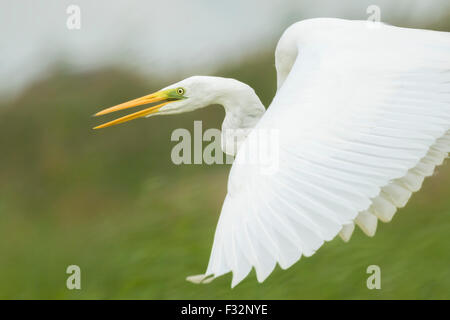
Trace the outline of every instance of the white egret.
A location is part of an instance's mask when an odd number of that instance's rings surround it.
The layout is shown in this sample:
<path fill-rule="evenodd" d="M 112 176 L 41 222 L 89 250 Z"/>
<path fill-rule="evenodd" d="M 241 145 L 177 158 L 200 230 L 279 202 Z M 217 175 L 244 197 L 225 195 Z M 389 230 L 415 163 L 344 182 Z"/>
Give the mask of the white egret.
<path fill-rule="evenodd" d="M 165 102 L 96 127 L 101 128 L 141 117 L 187 112 L 213 104 L 221 104 L 227 112 L 222 127 L 224 143 L 229 139 L 228 130 L 239 129 L 238 146 L 231 149 L 224 144 L 224 153 L 237 154 L 229 175 L 228 190 L 221 212 L 207 269 L 204 274 L 187 278 L 193 282 L 204 283 L 232 271 L 232 288 L 245 278 L 254 266 L 258 282 L 264 281 L 278 263 L 282 269 L 288 268 L 303 256 L 311 256 L 326 241 L 330 241 L 337 235 L 348 241 L 356 223 L 369 237 L 375 234 L 378 219 L 386 223 L 392 219 L 397 209 L 405 206 L 412 193 L 419 190 L 425 177 L 432 175 L 436 166 L 442 164 L 450 151 L 450 33 L 397 27 L 365 21 L 351 21 L 327 18 L 318 18 L 295 23 L 284 32 L 276 48 L 277 93 L 266 112 L 253 89 L 237 80 L 214 77 L 195 76 L 172 85 L 156 93 L 101 111 L 97 115 L 158 101 Z M 257 170 L 235 165 L 242 153 L 250 148 L 250 137 L 256 129 L 270 129 L 279 131 L 279 167 L 275 173 L 266 175 Z"/>

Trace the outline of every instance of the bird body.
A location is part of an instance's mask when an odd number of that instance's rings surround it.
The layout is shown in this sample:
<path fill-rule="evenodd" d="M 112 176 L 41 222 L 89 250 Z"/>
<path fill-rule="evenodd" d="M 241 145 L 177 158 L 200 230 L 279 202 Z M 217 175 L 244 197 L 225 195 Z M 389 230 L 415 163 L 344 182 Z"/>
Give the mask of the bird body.
<path fill-rule="evenodd" d="M 141 116 L 186 112 L 212 104 L 224 105 L 226 115 L 222 128 L 223 132 L 224 152 L 237 155 L 229 176 L 227 193 L 217 227 L 208 267 L 205 274 L 189 277 L 190 282 L 205 283 L 232 270 L 232 287 L 239 284 L 254 267 L 259 282 L 264 281 L 278 263 L 284 270 L 304 256 L 311 256 L 326 241 L 331 241 L 337 234 L 348 242 L 356 223 L 369 237 L 375 234 L 378 220 L 389 222 L 398 208 L 405 206 L 412 193 L 419 190 L 425 177 L 432 175 L 436 166 L 442 164 L 450 151 L 450 33 L 403 28 L 363 21 L 319 18 L 298 22 L 287 29 L 279 40 L 275 54 L 277 74 L 277 93 L 266 112 L 252 88 L 236 80 L 213 77 L 192 77 L 170 86 L 157 93 L 121 105 L 118 109 L 165 99 L 170 102 L 135 113 Z M 253 150 L 254 136 L 261 131 L 278 132 L 277 143 L 270 151 L 276 150 L 277 169 L 269 174 L 262 173 L 257 166 L 242 165 L 242 158 Z M 235 131 L 239 132 L 236 145 L 228 149 L 229 141 L 235 139 Z M 115 111 L 118 107 L 113 107 L 98 114 Z M 259 160 L 265 162 L 268 155 Z"/>

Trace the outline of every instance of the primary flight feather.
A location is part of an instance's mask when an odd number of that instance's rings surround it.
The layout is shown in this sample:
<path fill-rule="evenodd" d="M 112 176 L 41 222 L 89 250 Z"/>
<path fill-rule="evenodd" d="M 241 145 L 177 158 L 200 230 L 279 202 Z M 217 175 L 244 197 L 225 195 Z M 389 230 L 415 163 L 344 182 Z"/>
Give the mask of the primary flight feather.
<path fill-rule="evenodd" d="M 369 236 L 375 235 L 378 220 L 389 223 L 398 208 L 405 206 L 412 193 L 419 190 L 425 177 L 432 175 L 436 166 L 442 164 L 450 151 L 450 33 L 402 28 L 371 22 L 321 18 L 301 21 L 288 28 L 279 40 L 275 54 L 278 91 L 266 112 L 255 92 L 249 86 L 233 79 L 197 76 L 185 79 L 160 91 L 102 111 L 97 115 L 158 101 L 162 103 L 96 127 L 101 128 L 141 117 L 187 112 L 213 104 L 222 104 L 226 113 L 222 128 L 222 148 L 224 152 L 237 156 L 229 174 L 228 191 L 221 212 L 207 269 L 204 274 L 188 277 L 191 282 L 206 283 L 228 272 L 233 272 L 232 287 L 239 284 L 254 267 L 259 282 L 265 281 L 278 263 L 284 270 L 304 256 L 310 256 L 326 242 L 339 235 L 346 241 L 350 239 L 355 223 Z M 264 146 L 266 153 L 261 152 L 257 163 L 248 164 L 248 155 L 254 153 L 260 132 L 270 133 L 277 138 Z M 276 164 L 269 173 L 260 169 L 271 160 Z"/>

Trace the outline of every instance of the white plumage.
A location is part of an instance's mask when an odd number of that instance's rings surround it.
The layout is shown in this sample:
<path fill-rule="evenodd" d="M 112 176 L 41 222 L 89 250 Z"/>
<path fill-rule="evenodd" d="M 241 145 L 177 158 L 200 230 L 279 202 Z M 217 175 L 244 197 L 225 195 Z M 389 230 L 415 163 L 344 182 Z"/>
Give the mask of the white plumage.
<path fill-rule="evenodd" d="M 398 208 L 404 207 L 413 193 L 419 190 L 425 177 L 432 175 L 436 166 L 442 164 L 450 151 L 450 33 L 402 28 L 364 21 L 351 21 L 335 19 L 312 19 L 296 23 L 286 30 L 278 43 L 275 54 L 278 90 L 266 113 L 254 90 L 237 80 L 214 77 L 191 77 L 152 94 L 100 111 L 98 115 L 153 102 L 166 100 L 159 105 L 142 110 L 97 127 L 102 128 L 141 117 L 188 112 L 214 104 L 223 104 L 226 114 L 222 127 L 222 149 L 229 154 L 237 154 L 229 176 L 228 191 L 219 220 L 206 273 L 188 278 L 191 282 L 206 283 L 228 272 L 233 272 L 232 286 L 237 285 L 255 267 L 258 281 L 263 282 L 278 264 L 283 268 L 288 268 L 303 256 L 310 256 L 326 242 L 339 235 L 346 241 L 350 239 L 356 223 L 369 237 L 375 234 L 378 221 L 390 222 Z M 259 164 L 265 163 L 275 154 L 277 163 L 276 170 L 267 175 L 259 165 L 246 165 L 245 157 L 254 152 L 259 132 L 277 132 L 277 143 L 268 147 Z"/>
<path fill-rule="evenodd" d="M 331 241 L 338 233 L 346 242 L 350 239 L 355 223 L 369 236 L 375 235 L 378 220 L 389 223 L 398 208 L 405 206 L 412 193 L 419 190 L 425 177 L 432 175 L 435 167 L 442 164 L 450 151 L 450 33 L 402 28 L 385 25 L 374 25 L 369 22 L 332 19 L 313 19 L 296 23 L 286 30 L 279 42 L 276 51 L 278 90 L 270 106 L 254 129 L 274 129 L 279 131 L 279 167 L 276 173 L 266 176 L 255 168 L 233 165 L 229 176 L 228 191 L 221 213 L 206 274 L 187 279 L 196 282 L 207 281 L 231 271 L 233 275 L 232 286 L 237 285 L 255 267 L 258 282 L 264 281 L 278 263 L 284 270 L 304 256 L 311 256 L 326 241 Z M 247 138 L 241 146 L 236 158 L 236 163 L 244 151 L 250 148 L 251 139 Z"/>

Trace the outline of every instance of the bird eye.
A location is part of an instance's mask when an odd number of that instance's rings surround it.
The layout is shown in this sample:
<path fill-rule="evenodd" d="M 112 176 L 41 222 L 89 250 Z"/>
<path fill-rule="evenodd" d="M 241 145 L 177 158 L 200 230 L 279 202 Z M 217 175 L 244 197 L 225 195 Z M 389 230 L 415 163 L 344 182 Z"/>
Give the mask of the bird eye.
<path fill-rule="evenodd" d="M 184 90 L 184 89 L 180 87 L 181 88 L 177 88 L 177 92 L 179 95 L 183 95 L 185 91 Z"/>

